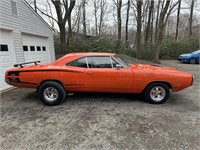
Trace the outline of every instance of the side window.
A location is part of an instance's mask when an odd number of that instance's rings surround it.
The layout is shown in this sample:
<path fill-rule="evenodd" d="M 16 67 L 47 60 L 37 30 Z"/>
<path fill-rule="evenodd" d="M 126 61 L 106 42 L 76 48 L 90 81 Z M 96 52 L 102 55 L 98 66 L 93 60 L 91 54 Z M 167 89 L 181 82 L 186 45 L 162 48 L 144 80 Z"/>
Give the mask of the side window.
<path fill-rule="evenodd" d="M 73 66 L 78 67 L 87 68 L 87 66 L 86 57 L 82 58 L 81 58 L 73 61 L 67 64 L 69 66 Z"/>
<path fill-rule="evenodd" d="M 114 60 L 111 58 L 111 60 L 113 68 L 116 68 L 116 66 L 118 63 Z"/>
<path fill-rule="evenodd" d="M 98 57 L 99 56 L 96 56 L 92 57 L 87 57 L 88 63 L 89 68 L 112 68 L 110 57 L 101 56 L 103 57 L 100 56 Z"/>

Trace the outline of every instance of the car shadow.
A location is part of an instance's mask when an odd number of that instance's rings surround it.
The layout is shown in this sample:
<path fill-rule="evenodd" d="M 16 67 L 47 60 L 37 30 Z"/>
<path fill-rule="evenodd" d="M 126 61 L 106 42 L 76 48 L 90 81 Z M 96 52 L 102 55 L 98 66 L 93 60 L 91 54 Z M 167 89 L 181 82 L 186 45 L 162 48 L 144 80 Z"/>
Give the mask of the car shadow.
<path fill-rule="evenodd" d="M 71 94 L 71 92 L 66 98 L 64 101 L 64 102 L 66 101 L 70 102 L 71 101 L 90 101 L 94 102 L 94 101 L 111 102 L 129 102 L 138 101 L 142 101 L 141 95 L 139 94 L 126 94 L 110 93 L 75 93 Z"/>

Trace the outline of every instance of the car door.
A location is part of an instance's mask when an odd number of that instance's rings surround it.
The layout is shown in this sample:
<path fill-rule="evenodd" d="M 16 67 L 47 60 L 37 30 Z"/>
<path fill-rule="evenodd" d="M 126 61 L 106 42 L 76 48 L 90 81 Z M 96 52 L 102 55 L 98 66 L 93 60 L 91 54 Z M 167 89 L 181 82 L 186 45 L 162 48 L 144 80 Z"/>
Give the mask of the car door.
<path fill-rule="evenodd" d="M 86 57 L 82 57 L 82 58 L 77 59 L 65 65 L 67 66 L 66 69 L 70 71 L 66 71 L 65 78 L 65 86 L 67 87 L 68 91 L 82 91 L 82 90 L 85 86 L 85 70 L 88 66 L 86 61 Z"/>
<path fill-rule="evenodd" d="M 87 57 L 88 68 L 85 69 L 86 78 L 85 79 L 85 86 L 91 91 L 95 91 L 110 92 L 108 91 L 116 92 L 121 91 L 121 92 L 129 90 L 131 90 L 133 85 L 133 76 L 132 72 L 130 68 L 115 68 L 117 62 L 109 56 L 89 56 L 91 57 Z"/>

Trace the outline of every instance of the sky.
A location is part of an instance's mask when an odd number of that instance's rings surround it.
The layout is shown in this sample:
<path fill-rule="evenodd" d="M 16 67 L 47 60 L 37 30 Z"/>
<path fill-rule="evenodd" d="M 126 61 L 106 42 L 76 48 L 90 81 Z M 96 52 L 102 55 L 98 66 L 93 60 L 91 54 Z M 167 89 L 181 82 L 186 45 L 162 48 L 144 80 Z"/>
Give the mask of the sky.
<path fill-rule="evenodd" d="M 116 19 L 117 21 L 116 14 L 116 8 L 114 8 L 113 1 L 114 0 L 107 0 L 107 7 L 106 14 L 104 19 L 106 24 L 109 26 L 116 26 Z M 86 0 L 87 4 L 86 5 L 86 20 L 87 26 L 91 26 L 90 27 L 94 26 L 94 9 L 92 0 Z M 48 7 L 47 1 L 49 1 L 51 0 L 37 0 L 37 7 L 41 10 L 45 12 Z M 189 14 L 189 2 L 192 0 L 182 0 L 182 5 L 181 14 Z M 125 24 L 126 14 L 126 6 L 127 0 L 123 0 L 122 17 L 122 26 L 126 25 Z M 134 18 L 133 8 L 131 8 L 130 13 L 130 27 L 136 28 L 136 22 Z M 199 16 L 200 16 L 200 0 L 195 0 L 195 2 L 194 15 Z M 76 4 L 74 9 L 72 13 L 72 18 L 75 18 L 78 6 L 81 2 L 81 0 L 76 0 Z M 50 2 L 54 18 L 56 18 L 56 13 L 53 4 Z M 42 14 L 38 12 L 47 22 L 48 24 L 49 22 L 49 18 Z M 33 0 L 27 0 L 32 5 L 33 7 Z M 55 27 L 58 31 L 59 30 L 57 25 L 55 23 Z M 171 15 L 176 15 L 176 11 L 173 11 L 175 12 Z M 173 0 L 174 4 L 177 0 Z M 146 0 L 142 1 L 145 2 L 145 1 Z M 132 0 L 134 1 L 136 0 Z"/>

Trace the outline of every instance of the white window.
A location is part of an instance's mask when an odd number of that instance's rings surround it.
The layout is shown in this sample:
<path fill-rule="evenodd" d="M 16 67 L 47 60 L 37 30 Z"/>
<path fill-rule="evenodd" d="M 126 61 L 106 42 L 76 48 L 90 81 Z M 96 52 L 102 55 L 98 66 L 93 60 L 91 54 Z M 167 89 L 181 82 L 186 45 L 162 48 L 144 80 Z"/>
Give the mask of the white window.
<path fill-rule="evenodd" d="M 17 2 L 12 0 L 11 1 L 11 10 L 13 15 L 18 15 L 17 6 Z"/>

